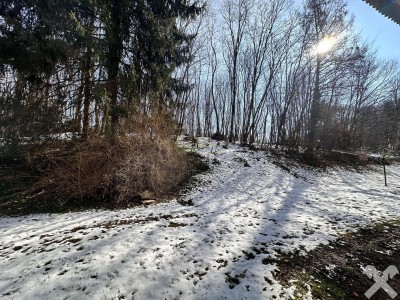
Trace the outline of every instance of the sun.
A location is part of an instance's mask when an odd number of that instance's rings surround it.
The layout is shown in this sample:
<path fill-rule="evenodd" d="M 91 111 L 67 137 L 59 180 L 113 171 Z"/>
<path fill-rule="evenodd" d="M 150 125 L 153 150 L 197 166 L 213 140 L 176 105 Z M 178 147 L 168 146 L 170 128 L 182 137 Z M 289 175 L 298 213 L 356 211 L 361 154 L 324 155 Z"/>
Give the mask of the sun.
<path fill-rule="evenodd" d="M 318 43 L 316 49 L 318 54 L 324 54 L 328 52 L 332 49 L 335 44 L 337 40 L 337 38 L 333 36 L 326 36 Z"/>

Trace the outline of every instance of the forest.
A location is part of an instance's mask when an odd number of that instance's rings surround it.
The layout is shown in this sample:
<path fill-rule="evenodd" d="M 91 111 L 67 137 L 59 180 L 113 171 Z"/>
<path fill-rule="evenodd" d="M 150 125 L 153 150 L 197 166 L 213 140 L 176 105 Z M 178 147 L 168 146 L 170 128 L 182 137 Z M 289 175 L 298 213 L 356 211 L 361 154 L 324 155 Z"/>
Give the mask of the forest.
<path fill-rule="evenodd" d="M 394 299 L 400 291 L 400 54 L 388 55 L 384 46 L 393 49 L 398 45 L 399 27 L 392 43 L 380 45 L 371 41 L 372 32 L 400 23 L 400 16 L 376 21 L 380 12 L 400 12 L 400 0 L 0 0 L 0 299 L 192 300 L 197 299 L 335 300 Z M 367 34 L 360 29 L 362 16 L 374 27 Z"/>
<path fill-rule="evenodd" d="M 398 61 L 379 58 L 378 46 L 365 41 L 356 30 L 343 0 L 307 0 L 302 2 L 285 0 L 224 0 L 220 1 L 158 0 L 133 0 L 110 1 L 99 0 L 69 1 L 43 0 L 12 0 L 0 3 L 0 152 L 3 161 L 20 160 L 35 176 L 40 175 L 30 193 L 41 198 L 44 191 L 50 191 L 46 197 L 56 197 L 62 203 L 75 199 L 98 198 L 122 201 L 138 192 L 149 190 L 158 193 L 168 192 L 186 176 L 190 164 L 175 143 L 178 136 L 186 134 L 193 138 L 204 136 L 230 143 L 280 149 L 293 152 L 305 151 L 367 149 L 371 151 L 385 150 L 397 153 L 400 146 L 400 70 Z"/>
<path fill-rule="evenodd" d="M 345 1 L 304 1 L 301 6 L 299 1 L 261 1 L 243 0 L 239 1 L 222 1 L 209 9 L 205 15 L 197 21 L 197 39 L 193 41 L 194 61 L 178 73 L 193 88 L 178 95 L 180 124 L 186 124 L 190 134 L 209 136 L 213 134 L 227 136 L 230 142 L 239 142 L 246 145 L 255 143 L 271 147 L 286 147 L 293 150 L 320 147 L 324 149 L 358 149 L 362 147 L 375 150 L 382 148 L 399 149 L 399 66 L 397 60 L 384 60 L 379 57 L 378 46 L 366 42 L 354 28 L 354 21 L 348 13 Z"/>

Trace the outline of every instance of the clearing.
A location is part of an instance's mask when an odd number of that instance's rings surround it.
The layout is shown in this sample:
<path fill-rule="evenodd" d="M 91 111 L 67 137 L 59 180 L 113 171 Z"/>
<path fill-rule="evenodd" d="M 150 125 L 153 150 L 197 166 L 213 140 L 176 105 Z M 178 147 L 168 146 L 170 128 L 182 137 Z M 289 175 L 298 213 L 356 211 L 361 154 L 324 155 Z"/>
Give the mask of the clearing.
<path fill-rule="evenodd" d="M 307 253 L 322 266 L 334 268 L 335 262 L 329 263 L 322 253 L 324 247 L 335 247 L 335 241 L 354 236 L 357 230 L 387 221 L 400 219 L 400 165 L 392 165 L 387 168 L 389 187 L 384 188 L 382 171 L 377 165 L 361 171 L 338 168 L 321 171 L 292 164 L 289 169 L 280 167 L 284 160 L 277 164 L 274 158 L 261 151 L 256 152 L 233 146 L 226 150 L 212 142 L 198 151 L 211 162 L 212 171 L 197 176 L 199 185 L 178 201 L 118 211 L 90 211 L 77 213 L 34 215 L 22 217 L 4 217 L 0 219 L 0 295 L 2 299 L 271 299 L 312 298 L 311 293 L 304 287 L 309 278 L 300 285 L 298 280 L 291 280 L 290 273 L 302 272 L 308 261 L 304 257 Z M 352 270 L 372 285 L 375 281 L 370 281 L 362 272 L 364 260 Z M 380 260 L 367 262 L 382 270 L 386 264 Z M 393 255 L 399 248 L 394 247 L 391 252 L 382 253 L 383 257 Z M 293 261 L 293 271 L 287 262 Z M 313 274 L 311 269 L 304 274 Z M 394 224 L 392 230 L 399 229 Z"/>

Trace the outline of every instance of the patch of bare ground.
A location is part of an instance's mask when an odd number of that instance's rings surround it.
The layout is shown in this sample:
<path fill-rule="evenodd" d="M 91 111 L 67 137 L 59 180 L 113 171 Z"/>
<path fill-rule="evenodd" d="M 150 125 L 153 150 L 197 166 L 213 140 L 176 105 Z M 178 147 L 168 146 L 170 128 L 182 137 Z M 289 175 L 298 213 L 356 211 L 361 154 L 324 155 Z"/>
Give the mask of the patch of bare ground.
<path fill-rule="evenodd" d="M 390 266 L 400 267 L 400 221 L 396 220 L 361 229 L 357 232 L 346 234 L 330 244 L 318 247 L 304 256 L 297 253 L 290 255 L 283 255 L 281 260 L 276 261 L 279 271 L 275 276 L 286 286 L 296 285 L 297 299 L 302 299 L 310 291 L 314 299 L 329 300 L 350 299 L 367 299 L 364 294 L 372 287 L 375 281 L 367 276 L 364 271 L 367 266 L 372 266 L 382 273 Z M 396 292 L 400 294 L 400 274 L 386 281 Z M 370 299 L 374 300 L 392 299 L 383 289 L 379 289 Z"/>

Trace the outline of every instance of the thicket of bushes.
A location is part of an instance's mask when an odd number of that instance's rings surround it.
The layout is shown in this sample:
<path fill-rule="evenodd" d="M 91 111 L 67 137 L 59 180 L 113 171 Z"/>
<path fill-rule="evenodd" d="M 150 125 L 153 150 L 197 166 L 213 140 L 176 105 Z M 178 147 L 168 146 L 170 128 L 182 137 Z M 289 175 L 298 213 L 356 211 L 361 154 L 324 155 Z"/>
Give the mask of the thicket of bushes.
<path fill-rule="evenodd" d="M 86 139 L 79 138 L 66 140 L 55 140 L 49 143 L 40 143 L 34 147 L 30 145 L 20 149 L 19 153 L 3 155 L 3 160 L 0 167 L 0 186 L 7 186 L 9 195 L 0 199 L 0 213 L 9 206 L 32 207 L 27 211 L 38 212 L 55 211 L 55 212 L 86 207 L 95 207 L 104 206 L 114 208 L 140 204 L 140 194 L 146 191 L 151 193 L 157 198 L 163 198 L 171 193 L 175 193 L 193 172 L 193 160 L 183 149 L 179 148 L 173 137 L 174 129 L 173 122 L 167 122 L 165 117 L 148 118 L 144 117 L 131 122 L 125 122 L 124 128 L 120 128 L 120 135 L 112 136 L 94 134 Z M 23 177 L 24 184 L 20 184 Z M 12 193 L 19 196 L 15 198 Z"/>
<path fill-rule="evenodd" d="M 127 136 L 114 139 L 99 137 L 85 141 L 75 142 L 67 147 L 45 154 L 46 166 L 35 185 L 33 197 L 43 200 L 52 201 L 57 201 L 63 206 L 70 201 L 93 202 L 102 202 L 115 206 L 120 206 L 136 199 L 138 194 L 147 190 L 159 196 L 175 188 L 185 176 L 187 168 L 186 157 L 183 151 L 178 148 L 172 140 L 144 139 L 134 136 Z"/>

